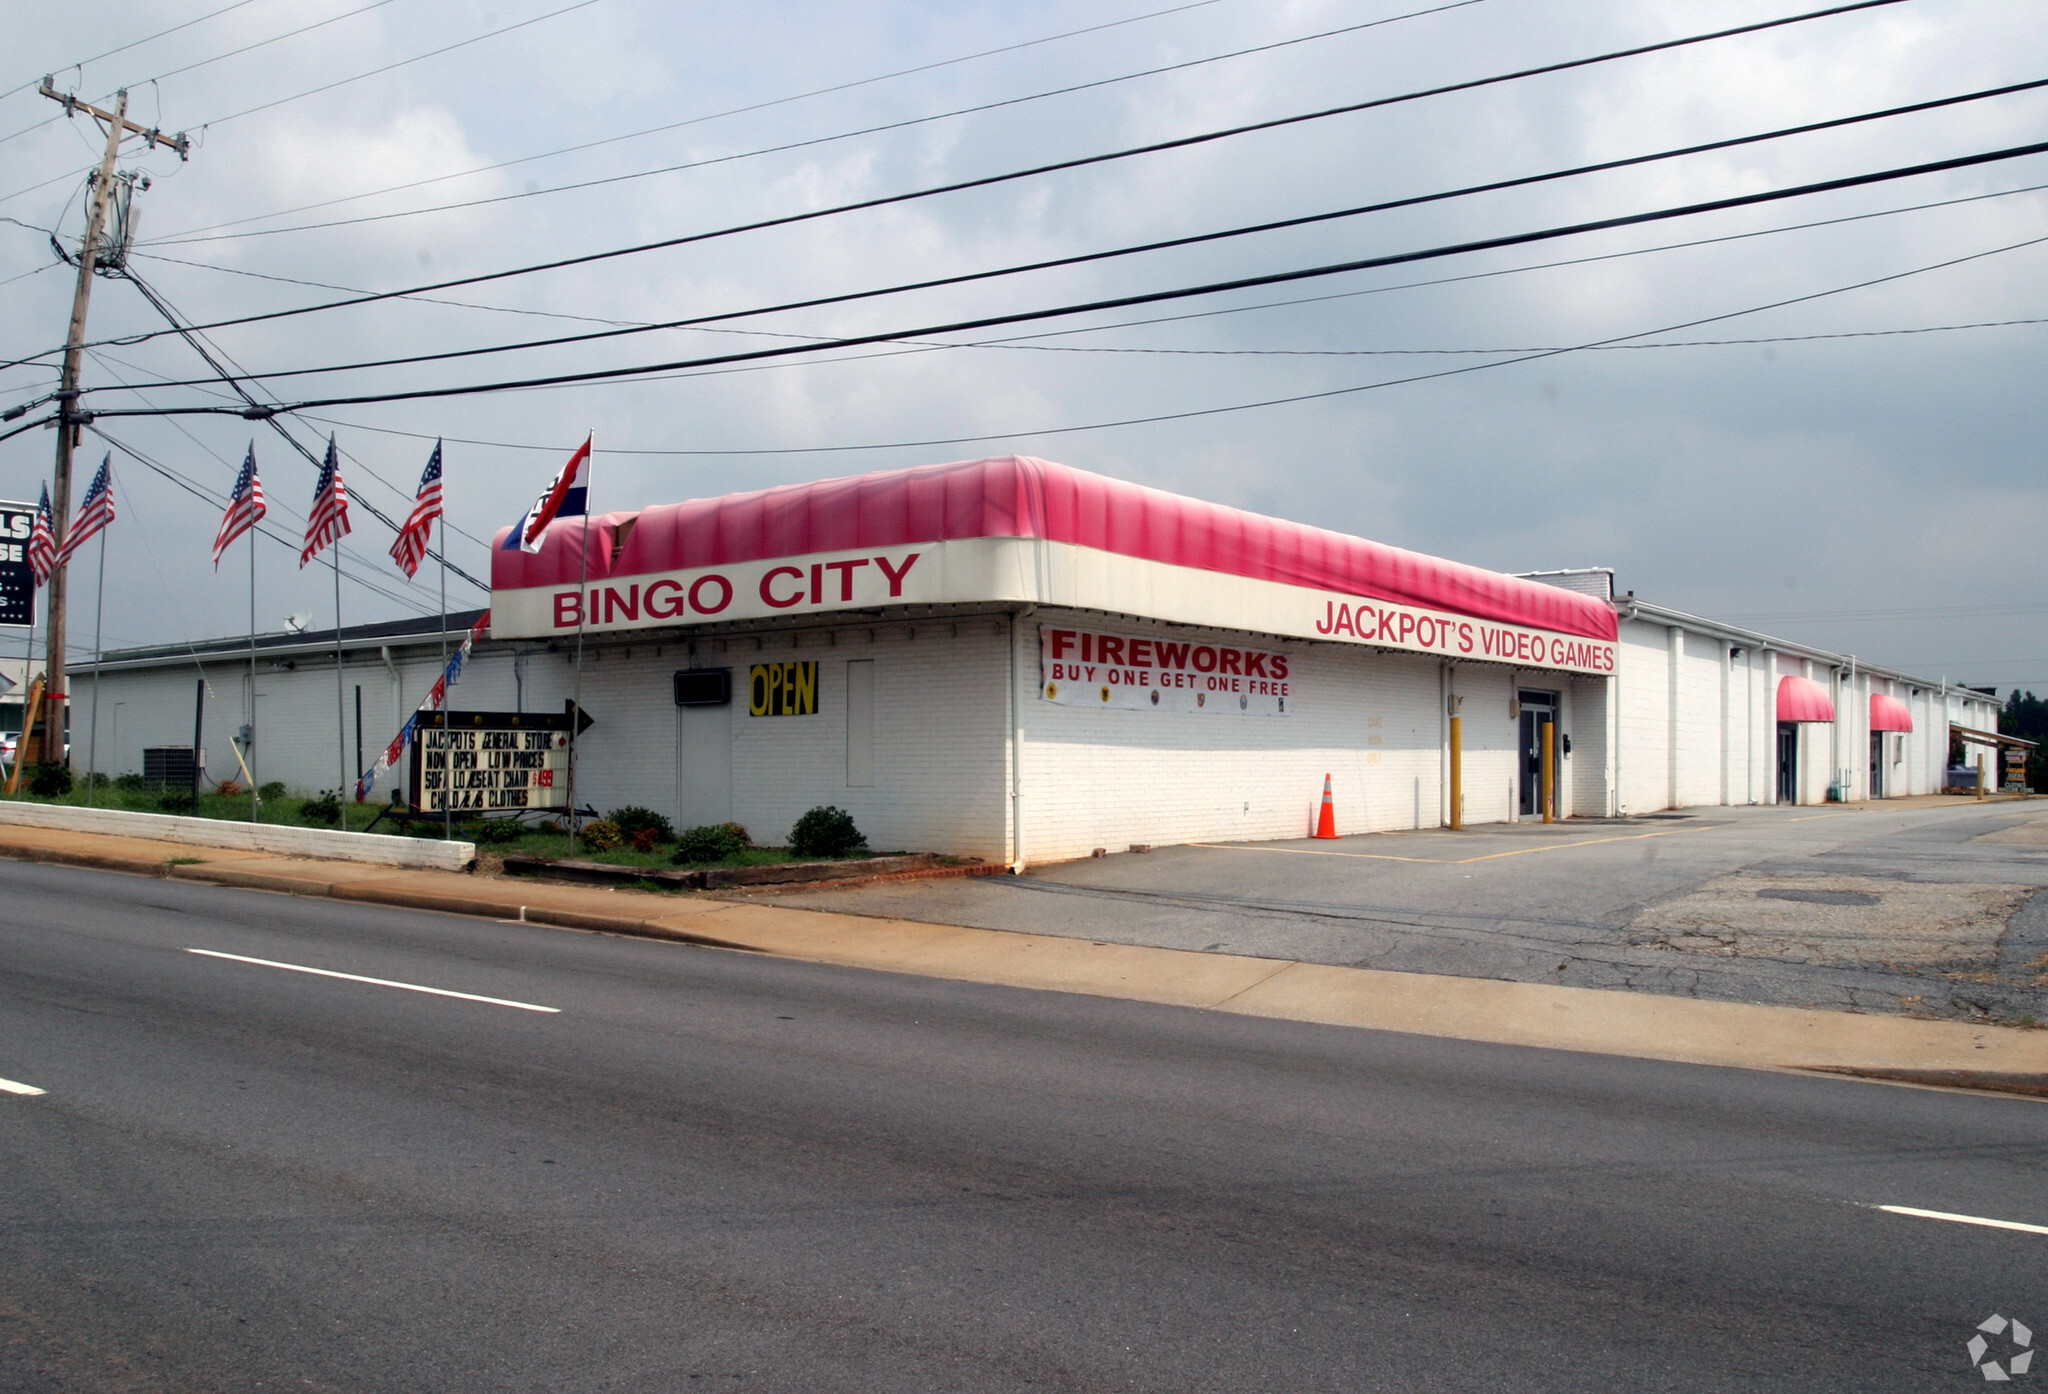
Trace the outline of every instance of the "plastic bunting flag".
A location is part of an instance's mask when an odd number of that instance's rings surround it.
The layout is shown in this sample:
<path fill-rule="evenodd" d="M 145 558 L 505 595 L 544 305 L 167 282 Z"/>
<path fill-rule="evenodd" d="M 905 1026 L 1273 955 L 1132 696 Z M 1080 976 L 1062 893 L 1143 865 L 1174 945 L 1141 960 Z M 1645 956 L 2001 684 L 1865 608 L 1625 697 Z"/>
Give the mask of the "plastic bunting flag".
<path fill-rule="evenodd" d="M 391 769 L 402 758 L 417 727 L 421 713 L 440 710 L 445 703 L 449 687 L 459 677 L 474 643 L 484 636 L 489 626 L 490 615 L 488 609 L 467 633 L 448 661 L 447 667 L 389 745 L 370 768 L 359 776 L 355 791 L 355 802 L 364 802 L 380 776 Z"/>

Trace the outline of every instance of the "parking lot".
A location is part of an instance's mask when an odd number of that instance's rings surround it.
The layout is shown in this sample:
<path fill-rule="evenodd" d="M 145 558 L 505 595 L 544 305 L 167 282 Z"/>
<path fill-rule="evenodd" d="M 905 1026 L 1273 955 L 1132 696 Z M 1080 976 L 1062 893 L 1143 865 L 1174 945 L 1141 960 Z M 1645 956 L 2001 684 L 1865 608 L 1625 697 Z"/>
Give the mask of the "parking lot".
<path fill-rule="evenodd" d="M 2048 1017 L 2048 896 L 2048 803 L 1953 800 L 1837 807 L 1714 808 L 1637 818 L 1367 835 L 1337 840 L 1179 846 L 1044 867 L 1025 876 L 915 882 L 779 895 L 778 902 L 905 919 L 1334 964 L 1794 1005 L 2011 1021 Z"/>

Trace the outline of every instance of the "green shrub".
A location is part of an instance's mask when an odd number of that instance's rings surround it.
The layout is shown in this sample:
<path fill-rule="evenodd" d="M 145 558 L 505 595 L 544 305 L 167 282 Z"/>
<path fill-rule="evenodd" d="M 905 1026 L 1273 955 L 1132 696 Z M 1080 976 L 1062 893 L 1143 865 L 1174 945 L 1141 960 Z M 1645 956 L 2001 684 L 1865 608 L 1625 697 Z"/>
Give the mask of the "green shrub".
<path fill-rule="evenodd" d="M 687 828 L 675 837 L 676 849 L 671 860 L 676 864 L 708 863 L 722 861 L 747 849 L 751 845 L 744 829 L 733 823 Z"/>
<path fill-rule="evenodd" d="M 169 814 L 190 814 L 193 810 L 193 801 L 189 790 L 178 790 L 174 789 L 164 792 L 156 798 L 156 805 L 159 811 Z"/>
<path fill-rule="evenodd" d="M 613 810 L 605 817 L 616 826 L 624 837 L 631 842 L 642 831 L 651 830 L 655 833 L 654 842 L 670 842 L 674 840 L 675 832 L 671 822 L 664 816 L 648 808 L 637 806 L 627 806 Z"/>
<path fill-rule="evenodd" d="M 581 838 L 590 849 L 598 851 L 617 850 L 625 841 L 618 826 L 608 819 L 596 819 L 583 825 L 581 831 Z"/>
<path fill-rule="evenodd" d="M 112 781 L 113 787 L 124 792 L 135 792 L 145 790 L 149 787 L 140 773 L 129 771 L 116 776 Z"/>
<path fill-rule="evenodd" d="M 525 832 L 518 820 L 511 818 L 481 819 L 469 828 L 463 835 L 468 840 L 483 844 L 507 844 L 518 840 Z"/>
<path fill-rule="evenodd" d="M 281 799 L 287 796 L 289 790 L 283 781 L 271 781 L 260 786 L 257 791 L 260 801 L 273 801 Z"/>
<path fill-rule="evenodd" d="M 310 823 L 328 827 L 336 827 L 340 822 L 343 811 L 338 791 L 322 791 L 318 796 L 305 802 L 301 809 L 301 816 Z"/>
<path fill-rule="evenodd" d="M 800 856 L 825 857 L 838 857 L 866 848 L 866 838 L 857 828 L 850 814 L 834 806 L 822 805 L 813 808 L 802 815 L 792 829 L 789 842 L 790 850 Z"/>
<path fill-rule="evenodd" d="M 39 797 L 52 798 L 68 795 L 73 789 L 73 777 L 69 767 L 60 762 L 45 762 L 33 766 L 28 781 L 29 792 Z"/>

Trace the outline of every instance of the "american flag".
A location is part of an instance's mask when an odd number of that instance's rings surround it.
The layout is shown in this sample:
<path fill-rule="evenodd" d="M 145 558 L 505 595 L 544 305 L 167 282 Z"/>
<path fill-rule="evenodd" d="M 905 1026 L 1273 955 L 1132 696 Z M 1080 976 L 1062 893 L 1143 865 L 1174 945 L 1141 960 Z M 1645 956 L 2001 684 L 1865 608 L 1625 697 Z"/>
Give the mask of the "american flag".
<path fill-rule="evenodd" d="M 217 568 L 226 549 L 243 534 L 249 532 L 266 513 L 262 488 L 258 475 L 252 442 L 238 476 L 213 547 L 213 561 Z"/>
<path fill-rule="evenodd" d="M 391 555 L 409 579 L 413 578 L 428 549 L 434 521 L 442 515 L 442 444 L 438 439 L 420 481 L 414 509 L 399 533 L 391 549 Z"/>
<path fill-rule="evenodd" d="M 110 468 L 110 453 L 95 474 L 70 530 L 56 555 L 55 566 L 65 567 L 85 541 L 109 525 L 115 517 Z"/>
<path fill-rule="evenodd" d="M 338 468 L 338 451 L 335 438 L 331 435 L 312 506 L 300 562 L 301 569 L 326 546 L 336 543 L 350 531 L 348 516 L 348 496 Z"/>
<path fill-rule="evenodd" d="M 52 527 L 52 513 L 47 484 L 44 484 L 27 551 L 27 556 L 36 586 L 46 585 L 55 567 L 55 545 Z"/>

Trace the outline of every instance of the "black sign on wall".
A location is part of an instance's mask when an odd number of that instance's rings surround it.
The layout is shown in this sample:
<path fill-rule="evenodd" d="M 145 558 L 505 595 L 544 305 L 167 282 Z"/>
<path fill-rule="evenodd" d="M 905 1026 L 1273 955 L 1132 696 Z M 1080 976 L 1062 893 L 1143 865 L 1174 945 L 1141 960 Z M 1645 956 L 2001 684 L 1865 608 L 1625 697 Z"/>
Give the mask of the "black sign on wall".
<path fill-rule="evenodd" d="M 35 516 L 35 504 L 0 502 L 0 626 L 26 627 L 32 621 L 35 591 L 31 569 L 27 560 L 27 547 Z"/>

